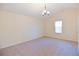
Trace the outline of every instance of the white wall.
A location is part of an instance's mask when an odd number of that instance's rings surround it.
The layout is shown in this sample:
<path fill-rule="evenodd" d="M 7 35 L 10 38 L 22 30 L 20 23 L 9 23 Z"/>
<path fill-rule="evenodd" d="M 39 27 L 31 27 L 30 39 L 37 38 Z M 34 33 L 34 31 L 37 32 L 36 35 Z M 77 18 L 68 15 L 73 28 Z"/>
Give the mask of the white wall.
<path fill-rule="evenodd" d="M 5 11 L 0 11 L 0 48 L 4 48 L 12 45 L 20 43 L 34 39 L 38 38 L 42 36 L 43 36 L 43 21 L 30 16 L 26 16 L 14 13 Z"/>
<path fill-rule="evenodd" d="M 52 17 L 49 19 L 45 21 L 45 24 L 46 24 L 46 31 L 45 31 L 45 36 L 48 36 L 53 38 L 64 39 L 64 40 L 69 40 L 69 41 L 77 41 L 77 13 L 76 13 L 76 9 L 66 9 L 61 11 L 58 14 L 59 16 L 61 16 L 61 19 L 63 23 L 63 33 L 60 34 L 55 33 L 55 27 L 54 27 L 54 23 L 55 23 L 56 19 L 58 20 L 55 16 L 54 17 Z M 60 20 L 60 19 L 59 20 Z"/>
<path fill-rule="evenodd" d="M 78 5 L 78 23 L 77 21 L 78 26 L 77 26 L 78 28 L 77 32 L 78 31 L 77 33 L 78 35 L 77 34 L 78 44 L 78 53 L 79 53 L 79 3 Z"/>

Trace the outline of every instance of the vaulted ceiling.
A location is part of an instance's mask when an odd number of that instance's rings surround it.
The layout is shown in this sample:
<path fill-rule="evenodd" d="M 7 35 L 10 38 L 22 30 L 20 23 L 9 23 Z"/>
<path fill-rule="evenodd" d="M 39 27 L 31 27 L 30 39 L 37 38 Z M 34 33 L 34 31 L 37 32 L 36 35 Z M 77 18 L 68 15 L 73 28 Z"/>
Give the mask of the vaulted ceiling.
<path fill-rule="evenodd" d="M 68 9 L 72 9 L 76 8 L 76 5 L 78 4 L 74 3 L 50 3 L 46 4 L 47 8 L 47 10 L 49 10 L 51 12 L 49 16 L 41 16 L 41 14 L 44 9 L 44 4 L 42 3 L 1 3 L 0 5 L 0 9 L 3 10 L 4 10 L 17 13 L 20 14 L 22 14 L 28 16 L 32 16 L 42 18 L 46 18 L 47 17 L 48 18 L 58 13 L 63 10 Z"/>

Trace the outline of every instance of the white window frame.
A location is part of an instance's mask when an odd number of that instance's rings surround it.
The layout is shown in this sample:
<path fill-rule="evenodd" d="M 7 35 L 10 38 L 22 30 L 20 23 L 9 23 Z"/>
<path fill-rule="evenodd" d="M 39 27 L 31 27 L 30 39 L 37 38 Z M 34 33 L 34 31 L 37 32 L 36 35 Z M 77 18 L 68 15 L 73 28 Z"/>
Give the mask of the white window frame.
<path fill-rule="evenodd" d="M 62 20 L 58 20 L 56 21 L 55 22 L 55 33 L 62 33 Z"/>

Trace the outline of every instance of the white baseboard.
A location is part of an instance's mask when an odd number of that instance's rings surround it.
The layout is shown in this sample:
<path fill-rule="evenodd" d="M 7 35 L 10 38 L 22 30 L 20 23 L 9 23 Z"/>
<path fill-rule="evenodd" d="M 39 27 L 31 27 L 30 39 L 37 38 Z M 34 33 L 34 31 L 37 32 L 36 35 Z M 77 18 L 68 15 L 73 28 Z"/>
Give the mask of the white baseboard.
<path fill-rule="evenodd" d="M 42 37 L 42 34 L 41 36 L 33 38 L 34 39 L 30 39 L 25 41 L 26 40 L 22 41 L 19 41 L 15 43 L 3 46 L 0 46 L 0 49 L 6 48 L 16 45 L 27 42 L 28 41 L 37 39 Z"/>

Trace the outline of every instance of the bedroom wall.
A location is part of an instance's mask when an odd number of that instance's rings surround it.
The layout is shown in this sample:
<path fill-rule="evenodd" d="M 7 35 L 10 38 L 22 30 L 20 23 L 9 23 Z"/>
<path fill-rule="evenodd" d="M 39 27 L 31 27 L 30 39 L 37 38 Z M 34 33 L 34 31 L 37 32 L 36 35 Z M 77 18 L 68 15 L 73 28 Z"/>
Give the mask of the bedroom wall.
<path fill-rule="evenodd" d="M 78 6 L 78 20 L 77 25 L 78 23 L 77 30 L 78 32 L 77 33 L 78 45 L 78 55 L 79 53 L 79 3 Z"/>
<path fill-rule="evenodd" d="M 76 9 L 66 9 L 61 11 L 57 14 L 62 18 L 58 19 L 54 16 L 53 16 L 49 19 L 45 21 L 46 28 L 45 32 L 45 36 L 46 36 L 54 38 L 63 39 L 63 40 L 76 41 L 77 43 L 77 14 Z M 63 29 L 63 33 L 59 34 L 55 33 L 55 31 L 54 22 L 57 20 L 62 20 L 63 24 L 63 28 L 61 29 Z"/>
<path fill-rule="evenodd" d="M 43 36 L 43 20 L 40 20 L 30 16 L 26 16 L 14 13 L 6 11 L 0 11 L 0 48 L 3 48 L 11 46 L 15 44 L 21 43 L 27 41 L 35 39 L 40 37 Z"/>

